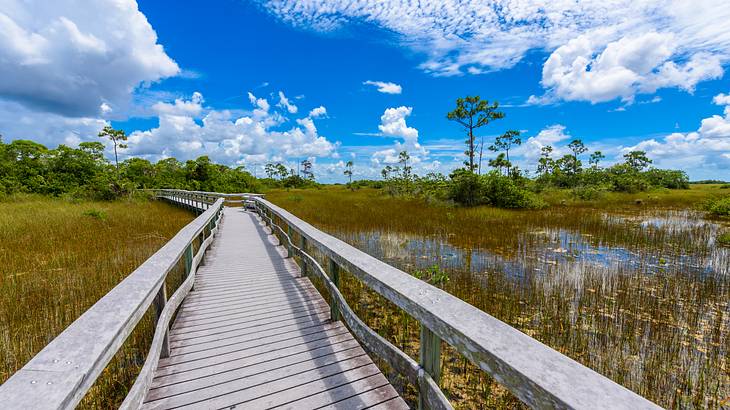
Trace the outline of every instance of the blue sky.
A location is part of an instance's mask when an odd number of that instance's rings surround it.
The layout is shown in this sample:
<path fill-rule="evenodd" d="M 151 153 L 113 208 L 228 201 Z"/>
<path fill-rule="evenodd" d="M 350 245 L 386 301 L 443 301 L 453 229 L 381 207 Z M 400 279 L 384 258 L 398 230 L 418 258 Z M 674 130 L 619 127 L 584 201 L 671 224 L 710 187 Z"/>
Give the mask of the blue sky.
<path fill-rule="evenodd" d="M 691 8 L 680 0 L 591 2 L 502 2 L 502 8 L 487 0 L 454 4 L 450 1 L 422 2 L 420 6 L 387 0 L 375 6 L 354 0 L 253 2 L 222 0 L 203 3 L 160 0 L 95 1 L 82 9 L 69 0 L 60 0 L 41 12 L 41 1 L 0 0 L 0 131 L 6 140 L 30 138 L 51 146 L 91 140 L 99 128 L 108 123 L 128 131 L 131 146 L 125 154 L 154 160 L 171 155 L 183 160 L 206 154 L 220 162 L 261 170 L 266 162 L 281 161 L 292 167 L 306 157 L 315 162 L 315 173 L 321 181 L 342 181 L 343 162 L 353 159 L 358 178 L 373 177 L 403 148 L 412 154 L 417 172 L 449 172 L 463 161 L 463 130 L 445 118 L 457 97 L 476 94 L 501 103 L 506 117 L 478 131 L 488 141 L 508 129 L 522 130 L 524 144 L 514 154 L 522 169 L 532 170 L 540 147 L 550 144 L 560 153 L 572 138 L 581 138 L 591 149 L 605 152 L 609 164 L 631 149 L 645 149 L 658 167 L 683 168 L 693 178 L 730 178 L 730 6 L 723 1 L 701 0 Z"/>

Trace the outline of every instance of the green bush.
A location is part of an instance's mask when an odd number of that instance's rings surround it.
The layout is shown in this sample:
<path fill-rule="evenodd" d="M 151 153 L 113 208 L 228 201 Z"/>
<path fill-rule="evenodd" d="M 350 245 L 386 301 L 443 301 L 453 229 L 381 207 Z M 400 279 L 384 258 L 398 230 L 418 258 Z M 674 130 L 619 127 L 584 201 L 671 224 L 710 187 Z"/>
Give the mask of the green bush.
<path fill-rule="evenodd" d="M 644 172 L 643 175 L 651 186 L 673 189 L 690 189 L 689 179 L 687 175 L 684 171 L 674 170 L 665 170 L 653 168 Z"/>
<path fill-rule="evenodd" d="M 483 205 L 487 204 L 504 208 L 539 208 L 545 205 L 536 195 L 525 187 L 521 178 L 503 175 L 496 170 L 480 176 L 466 170 L 461 169 L 454 172 L 451 176 L 451 183 L 449 187 L 448 197 L 458 203 L 467 206 Z"/>
<path fill-rule="evenodd" d="M 103 221 L 107 219 L 107 214 L 102 210 L 94 209 L 90 209 L 88 210 L 83 212 L 83 215 L 91 217 L 95 219 Z"/>
<path fill-rule="evenodd" d="M 730 216 L 730 196 L 725 197 L 709 201 L 705 208 L 714 215 L 719 216 Z"/>
<path fill-rule="evenodd" d="M 717 242 L 721 245 L 726 246 L 730 246 L 730 232 L 725 232 L 717 237 Z"/>
<path fill-rule="evenodd" d="M 478 175 L 465 169 L 456 169 L 451 175 L 451 181 L 448 192 L 448 198 L 460 204 L 468 206 L 472 206 L 485 204 L 489 204 L 489 199 L 484 195 L 482 184 Z"/>
<path fill-rule="evenodd" d="M 487 199 L 487 202 L 495 206 L 505 208 L 540 208 L 545 205 L 537 196 L 518 184 L 515 178 L 504 176 L 496 171 L 493 171 L 480 177 L 481 191 Z"/>
<path fill-rule="evenodd" d="M 599 186 L 590 186 L 582 185 L 574 188 L 572 192 L 574 196 L 582 200 L 590 201 L 599 199 L 605 195 L 606 190 Z"/>

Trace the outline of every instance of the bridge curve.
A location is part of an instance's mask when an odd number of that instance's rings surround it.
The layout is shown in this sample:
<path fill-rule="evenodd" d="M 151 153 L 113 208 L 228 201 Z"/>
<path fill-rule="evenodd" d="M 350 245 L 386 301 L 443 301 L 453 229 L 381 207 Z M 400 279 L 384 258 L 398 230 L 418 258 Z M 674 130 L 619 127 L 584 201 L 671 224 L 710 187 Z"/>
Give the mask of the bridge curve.
<path fill-rule="evenodd" d="M 160 360 L 142 408 L 149 409 L 192 408 L 243 408 L 260 409 L 284 406 L 300 409 L 333 406 L 341 408 L 377 408 L 400 409 L 408 407 L 355 339 L 341 322 L 331 320 L 329 306 L 306 277 L 302 276 L 298 266 L 291 260 L 253 214 L 241 208 L 225 208 L 217 237 L 196 274 L 195 288 L 187 296 L 170 331 L 170 355 Z"/>
<path fill-rule="evenodd" d="M 376 355 L 418 389 L 420 408 L 452 409 L 439 385 L 441 344 L 447 343 L 533 408 L 618 409 L 658 409 L 653 403 L 455 297 L 358 250 L 348 244 L 322 232 L 256 194 L 229 194 L 175 190 L 152 190 L 154 196 L 195 211 L 200 215 L 57 337 L 0 387 L 0 403 L 7 409 L 62 409 L 75 408 L 148 309 L 155 307 L 157 321 L 155 334 L 143 368 L 121 407 L 125 409 L 150 408 L 333 408 L 403 408 L 407 406 L 368 356 Z M 375 332 L 356 316 L 339 290 L 339 269 L 347 271 L 421 323 L 420 357 L 415 361 Z M 178 261 L 184 261 L 188 277 L 169 299 L 165 280 Z M 330 297 L 326 302 L 307 278 L 316 275 Z M 325 258 L 327 270 L 310 254 L 312 249 Z"/>

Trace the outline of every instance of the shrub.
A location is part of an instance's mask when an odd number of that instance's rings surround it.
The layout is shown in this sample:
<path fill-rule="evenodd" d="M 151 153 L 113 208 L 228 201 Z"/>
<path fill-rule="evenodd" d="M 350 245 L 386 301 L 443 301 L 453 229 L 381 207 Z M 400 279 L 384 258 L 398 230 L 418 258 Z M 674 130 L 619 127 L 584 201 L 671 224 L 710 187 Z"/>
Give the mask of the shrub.
<path fill-rule="evenodd" d="M 730 195 L 725 197 L 709 201 L 706 205 L 706 209 L 714 215 L 719 216 L 730 216 Z"/>
<path fill-rule="evenodd" d="M 665 170 L 653 168 L 643 173 L 651 186 L 673 189 L 689 189 L 690 185 L 688 176 L 684 171 L 674 170 Z"/>
<path fill-rule="evenodd" d="M 717 237 L 717 243 L 724 246 L 730 246 L 730 232 L 725 232 Z"/>
<path fill-rule="evenodd" d="M 582 200 L 590 201 L 599 199 L 605 195 L 605 189 L 595 186 L 587 186 L 583 185 L 575 188 L 572 190 L 574 196 Z"/>
<path fill-rule="evenodd" d="M 534 193 L 525 188 L 522 178 L 503 175 L 496 170 L 480 176 L 466 170 L 461 169 L 455 171 L 451 176 L 448 197 L 458 203 L 467 206 L 471 206 L 488 204 L 504 208 L 539 208 L 545 206 L 544 202 L 537 197 Z"/>
<path fill-rule="evenodd" d="M 94 209 L 90 209 L 88 210 L 83 212 L 83 216 L 88 216 L 98 220 L 103 221 L 107 219 L 107 215 L 106 214 L 103 210 Z"/>
<path fill-rule="evenodd" d="M 456 169 L 451 175 L 451 183 L 449 187 L 448 197 L 458 203 L 467 206 L 473 206 L 483 204 L 488 204 L 489 200 L 484 196 L 480 177 L 474 173 L 464 169 Z"/>
<path fill-rule="evenodd" d="M 545 204 L 540 199 L 531 192 L 519 185 L 514 178 L 504 176 L 494 171 L 480 177 L 481 190 L 489 203 L 495 206 L 506 208 L 542 208 Z"/>

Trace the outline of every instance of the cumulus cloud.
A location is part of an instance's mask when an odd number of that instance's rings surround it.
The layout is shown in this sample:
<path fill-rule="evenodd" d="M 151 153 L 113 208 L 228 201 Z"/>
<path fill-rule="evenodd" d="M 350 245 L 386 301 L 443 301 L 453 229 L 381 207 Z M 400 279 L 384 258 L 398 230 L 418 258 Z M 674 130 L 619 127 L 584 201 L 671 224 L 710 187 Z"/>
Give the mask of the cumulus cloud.
<path fill-rule="evenodd" d="M 730 172 L 730 97 L 725 94 L 718 94 L 713 99 L 714 103 L 724 107 L 723 115 L 716 115 L 703 119 L 697 131 L 685 133 L 673 133 L 659 139 L 652 139 L 644 140 L 632 146 L 625 148 L 621 151 L 641 150 L 646 151 L 649 157 L 654 159 L 654 165 L 660 167 L 685 169 L 693 178 L 718 178 Z"/>
<path fill-rule="evenodd" d="M 293 26 L 324 32 L 331 32 L 364 22 L 394 34 L 401 44 L 426 56 L 420 68 L 436 75 L 478 74 L 513 67 L 531 50 L 554 53 L 543 79 L 553 99 L 564 97 L 596 102 L 614 98 L 631 99 L 634 94 L 665 87 L 678 87 L 690 90 L 700 81 L 717 77 L 721 66 L 730 61 L 730 31 L 726 28 L 730 17 L 730 4 L 725 0 L 703 0 L 696 2 L 681 0 L 546 1 L 534 0 L 479 0 L 464 2 L 455 0 L 408 2 L 389 0 L 374 2 L 363 0 L 275 0 L 260 3 L 262 8 Z M 574 90 L 569 87 L 572 78 L 581 79 Z M 586 86 L 586 77 L 594 77 L 595 85 Z M 534 96 L 532 103 L 552 100 Z M 600 73 L 592 75 L 594 65 L 600 65 Z"/>
<path fill-rule="evenodd" d="M 387 108 L 384 113 L 380 118 L 381 122 L 378 127 L 382 134 L 386 136 L 399 137 L 408 140 L 415 141 L 418 137 L 418 130 L 414 128 L 407 126 L 406 119 L 412 112 L 412 107 L 401 106 L 396 108 Z"/>
<path fill-rule="evenodd" d="M 634 37 L 623 37 L 618 40 L 605 43 L 610 36 L 610 30 L 603 30 L 589 35 L 582 35 L 560 47 L 552 53 L 543 66 L 542 84 L 548 91 L 548 97 L 571 101 L 588 101 L 595 103 L 608 101 L 619 98 L 626 102 L 632 102 L 636 93 L 654 93 L 658 88 L 676 87 L 692 92 L 699 81 L 722 77 L 723 72 L 720 57 L 707 53 L 696 53 L 685 63 L 676 63 L 669 59 L 677 53 L 678 42 L 673 33 L 648 32 Z M 534 103 L 548 101 L 552 98 L 540 100 L 533 96 L 527 101 Z"/>
<path fill-rule="evenodd" d="M 208 154 L 213 160 L 228 164 L 252 163 L 273 160 L 283 160 L 289 157 L 318 157 L 335 156 L 337 145 L 319 134 L 313 119 L 309 116 L 295 120 L 296 125 L 286 130 L 274 129 L 287 120 L 272 110 L 269 101 L 249 93 L 249 101 L 254 108 L 250 115 L 238 116 L 233 111 L 208 109 L 202 106 L 204 99 L 200 93 L 194 93 L 190 100 L 178 99 L 171 103 L 159 103 L 154 106 L 159 118 L 159 126 L 153 129 L 133 132 L 129 138 L 129 148 L 124 155 L 144 157 L 153 160 L 171 156 L 184 160 Z"/>
<path fill-rule="evenodd" d="M 129 103 L 132 93 L 140 85 L 178 74 L 180 69 L 157 42 L 156 34 L 144 15 L 139 10 L 135 0 L 102 0 L 89 2 L 81 7 L 73 0 L 44 1 L 4 1 L 0 16 L 0 97 L 18 102 L 30 108 L 67 116 L 80 118 L 105 114 Z"/>
<path fill-rule="evenodd" d="M 309 117 L 313 118 L 326 117 L 327 115 L 327 111 L 325 107 L 324 106 L 320 106 L 313 109 L 309 112 Z"/>
<path fill-rule="evenodd" d="M 521 157 L 528 164 L 532 164 L 536 163 L 540 156 L 542 148 L 549 145 L 554 148 L 553 156 L 559 156 L 563 154 L 562 149 L 556 144 L 565 142 L 572 137 L 566 131 L 566 127 L 560 124 L 556 124 L 547 127 L 540 131 L 537 135 L 527 138 L 521 146 L 517 147 L 514 151 L 515 157 Z"/>
<path fill-rule="evenodd" d="M 298 112 L 298 107 L 289 101 L 289 100 L 282 91 L 279 91 L 279 98 L 280 100 L 278 104 L 281 107 L 285 108 L 290 114 L 294 114 Z"/>
<path fill-rule="evenodd" d="M 382 93 L 391 94 L 401 94 L 403 88 L 399 85 L 391 82 L 373 81 L 368 80 L 362 83 L 366 85 L 376 86 L 378 92 Z"/>
<path fill-rule="evenodd" d="M 398 162 L 398 154 L 402 151 L 408 151 L 414 162 L 414 163 L 421 162 L 422 158 L 428 155 L 428 151 L 418 142 L 418 129 L 407 126 L 406 119 L 412 112 L 412 107 L 401 106 L 396 108 L 387 108 L 380 118 L 380 124 L 378 127 L 383 136 L 392 137 L 402 139 L 402 141 L 396 141 L 392 148 L 383 149 L 376 152 L 372 155 L 371 160 L 376 166 L 382 163 L 391 164 Z"/>
<path fill-rule="evenodd" d="M 67 117 L 57 114 L 34 111 L 17 102 L 0 100 L 0 132 L 7 141 L 17 139 L 29 139 L 53 148 L 60 144 L 75 146 L 84 141 L 98 141 L 97 133 L 109 123 L 102 119 L 91 117 Z"/>

